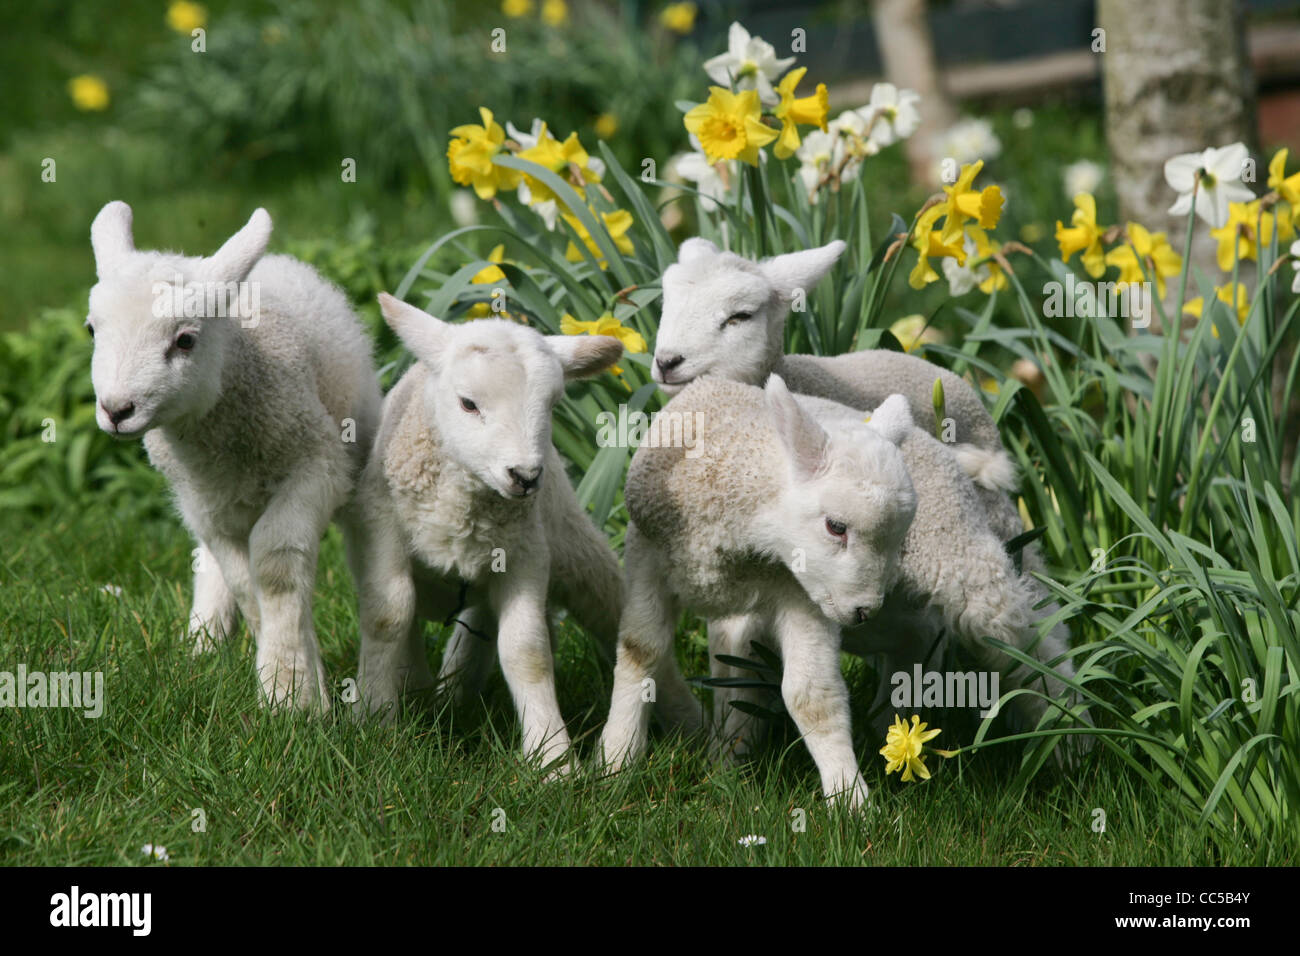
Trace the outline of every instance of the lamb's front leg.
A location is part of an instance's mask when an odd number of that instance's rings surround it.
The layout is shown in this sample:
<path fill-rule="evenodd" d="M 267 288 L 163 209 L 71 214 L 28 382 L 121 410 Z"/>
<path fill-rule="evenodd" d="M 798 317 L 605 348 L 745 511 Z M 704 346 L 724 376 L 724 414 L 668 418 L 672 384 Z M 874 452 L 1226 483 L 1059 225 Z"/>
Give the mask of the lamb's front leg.
<path fill-rule="evenodd" d="M 288 704 L 301 709 L 330 709 L 330 698 L 312 617 L 312 601 L 320 539 L 341 494 L 324 468 L 313 474 L 304 469 L 285 481 L 254 526 L 249 541 L 249 553 L 261 624 L 257 637 L 257 668 L 265 700 L 274 708 Z"/>
<path fill-rule="evenodd" d="M 856 809 L 866 803 L 868 788 L 859 771 L 852 744 L 848 690 L 840 669 L 840 638 L 838 628 L 805 600 L 787 607 L 777 614 L 776 625 L 783 661 L 782 694 L 788 711 L 794 720 L 819 770 L 823 791 L 829 800 Z"/>
<path fill-rule="evenodd" d="M 235 592 L 228 585 L 215 555 L 207 545 L 200 542 L 194 560 L 194 594 L 187 632 L 194 642 L 193 653 L 199 654 L 213 649 L 236 631 L 239 606 Z M 237 553 L 231 556 L 241 563 L 248 597 L 251 598 L 251 583 L 248 579 L 248 561 L 246 553 Z"/>
<path fill-rule="evenodd" d="M 676 619 L 676 605 L 665 586 L 661 554 L 641 536 L 633 524 L 629 524 L 625 540 L 626 598 L 620 624 L 610 713 L 600 741 L 600 759 L 607 769 L 616 770 L 638 758 L 645 749 L 652 701 L 658 693 L 648 693 L 657 675 L 666 673 L 666 658 L 671 657 Z"/>
<path fill-rule="evenodd" d="M 564 773 L 571 768 L 570 740 L 559 709 L 546 608 L 549 566 L 546 555 L 539 550 L 528 549 L 514 555 L 514 564 L 508 574 L 493 574 L 488 584 L 489 603 L 498 621 L 498 644 L 502 669 L 522 725 L 523 753 L 526 758 L 539 758 L 542 767 L 557 764 L 553 773 Z M 567 756 L 569 763 L 556 764 Z"/>

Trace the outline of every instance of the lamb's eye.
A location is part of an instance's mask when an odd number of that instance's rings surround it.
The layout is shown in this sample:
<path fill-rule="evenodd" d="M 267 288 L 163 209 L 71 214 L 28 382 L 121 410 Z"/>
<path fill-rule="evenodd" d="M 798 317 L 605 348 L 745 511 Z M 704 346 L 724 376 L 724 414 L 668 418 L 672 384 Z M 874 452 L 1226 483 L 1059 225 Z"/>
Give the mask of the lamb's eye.
<path fill-rule="evenodd" d="M 472 401 L 464 397 L 460 397 L 459 400 L 463 410 L 470 413 L 478 413 L 478 406 Z"/>
<path fill-rule="evenodd" d="M 730 315 L 723 323 L 724 328 L 747 320 L 752 318 L 752 312 L 746 311 L 739 311 Z"/>
<path fill-rule="evenodd" d="M 828 533 L 835 537 L 843 539 L 847 533 L 847 527 L 845 523 L 828 518 L 825 520 L 825 526 Z"/>
<path fill-rule="evenodd" d="M 195 334 L 191 332 L 182 332 L 175 340 L 175 347 L 181 351 L 187 352 L 194 348 L 196 344 L 197 338 Z"/>

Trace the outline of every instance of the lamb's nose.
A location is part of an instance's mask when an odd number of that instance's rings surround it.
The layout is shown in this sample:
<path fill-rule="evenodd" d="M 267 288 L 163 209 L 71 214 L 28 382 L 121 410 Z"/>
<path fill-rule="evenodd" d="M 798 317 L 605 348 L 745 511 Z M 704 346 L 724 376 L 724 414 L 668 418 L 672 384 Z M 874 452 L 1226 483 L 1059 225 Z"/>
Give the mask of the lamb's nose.
<path fill-rule="evenodd" d="M 100 403 L 112 424 L 116 426 L 121 422 L 129 418 L 134 413 L 134 404 L 129 402 L 112 409 L 107 405 Z"/>
<path fill-rule="evenodd" d="M 509 475 L 518 486 L 526 492 L 534 489 L 538 485 L 543 468 L 539 465 L 531 468 L 513 467 L 507 469 Z"/>
<path fill-rule="evenodd" d="M 680 355 L 665 355 L 661 357 L 656 356 L 656 363 L 662 375 L 666 375 L 670 371 L 679 366 L 684 362 L 684 356 Z"/>

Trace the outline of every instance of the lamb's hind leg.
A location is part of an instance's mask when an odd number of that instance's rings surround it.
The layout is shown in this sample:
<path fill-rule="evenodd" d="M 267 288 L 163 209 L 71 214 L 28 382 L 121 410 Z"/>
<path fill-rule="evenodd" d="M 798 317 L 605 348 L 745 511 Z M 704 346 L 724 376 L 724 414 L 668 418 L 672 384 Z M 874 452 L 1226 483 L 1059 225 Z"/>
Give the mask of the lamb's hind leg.
<path fill-rule="evenodd" d="M 719 758 L 729 761 L 749 754 L 762 730 L 757 718 L 733 706 L 732 702 L 760 703 L 765 695 L 761 689 L 733 687 L 715 687 L 713 693 L 714 744 Z M 716 678 L 755 678 L 754 673 L 718 660 L 719 654 L 747 659 L 752 657 L 752 644 L 770 630 L 771 622 L 766 616 L 758 614 L 742 614 L 728 617 L 711 619 L 708 623 L 708 634 L 711 677 Z"/>
<path fill-rule="evenodd" d="M 481 694 L 496 657 L 495 637 L 498 626 L 489 609 L 484 603 L 475 603 L 459 611 L 455 616 L 453 632 L 446 645 L 437 679 L 440 692 L 450 696 L 456 706 L 464 706 Z"/>
<path fill-rule="evenodd" d="M 187 633 L 194 640 L 193 650 L 196 655 L 211 650 L 233 634 L 237 626 L 238 614 L 238 602 L 235 592 L 228 586 L 216 557 L 206 544 L 201 543 L 195 552 L 194 569 L 194 595 Z M 242 558 L 245 577 L 247 578 L 247 558 L 245 554 Z M 247 580 L 244 587 L 249 588 Z"/>

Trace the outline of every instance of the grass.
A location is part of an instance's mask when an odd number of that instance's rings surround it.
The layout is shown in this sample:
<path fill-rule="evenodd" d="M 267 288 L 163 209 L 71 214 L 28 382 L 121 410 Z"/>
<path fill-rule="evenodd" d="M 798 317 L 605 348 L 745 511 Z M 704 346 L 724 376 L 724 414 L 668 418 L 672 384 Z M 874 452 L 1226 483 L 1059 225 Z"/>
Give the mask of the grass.
<path fill-rule="evenodd" d="M 714 764 L 699 741 L 657 735 L 646 762 L 621 776 L 601 779 L 589 773 L 549 784 L 517 755 L 518 732 L 504 682 L 495 676 L 482 704 L 459 714 L 410 714 L 387 726 L 353 722 L 342 706 L 323 718 L 271 714 L 259 707 L 247 633 L 215 653 L 192 659 L 184 634 L 191 542 L 174 519 L 127 526 L 108 503 L 23 528 L 6 521 L 2 530 L 12 546 L 1 569 L 0 670 L 103 670 L 107 705 L 98 720 L 67 710 L 12 709 L 0 718 L 0 864 L 144 865 L 143 844 L 165 845 L 172 865 L 460 864 L 1133 865 L 1295 863 L 1294 849 L 1237 842 L 1223 850 L 1113 760 L 1099 754 L 1069 776 L 1050 771 L 1021 793 L 1009 786 L 1018 762 L 1011 747 L 995 747 L 933 766 L 935 777 L 920 785 L 887 778 L 862 713 L 855 713 L 856 743 L 876 808 L 861 818 L 829 809 L 819 797 L 815 768 L 788 725 L 753 762 L 732 767 Z M 608 704 L 610 676 L 582 634 L 561 626 L 557 664 L 561 705 L 583 755 L 589 755 Z M 339 690 L 355 670 L 357 617 L 336 531 L 325 539 L 314 612 L 330 676 Z M 687 673 L 705 671 L 703 638 L 694 628 L 678 643 Z M 871 669 L 853 661 L 849 680 L 856 703 L 871 698 Z M 737 842 L 749 833 L 766 836 L 767 845 L 745 848 Z M 806 810 L 806 830 L 794 833 L 795 808 Z M 1093 832 L 1097 807 L 1105 811 L 1106 831 Z M 123 588 L 121 598 L 98 590 L 107 583 Z"/>

